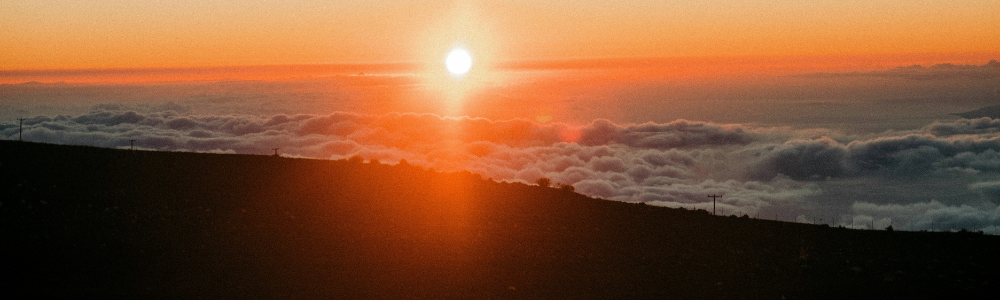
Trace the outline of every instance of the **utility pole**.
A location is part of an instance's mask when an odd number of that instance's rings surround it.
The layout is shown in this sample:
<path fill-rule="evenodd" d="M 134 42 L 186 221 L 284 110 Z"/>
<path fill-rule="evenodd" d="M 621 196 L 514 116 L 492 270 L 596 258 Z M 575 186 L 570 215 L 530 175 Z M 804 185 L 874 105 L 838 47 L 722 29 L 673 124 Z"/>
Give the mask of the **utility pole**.
<path fill-rule="evenodd" d="M 713 202 L 713 215 L 716 215 L 716 199 L 722 197 L 722 195 L 718 195 L 712 194 L 713 195 L 708 195 L 709 198 L 712 198 Z"/>
<path fill-rule="evenodd" d="M 134 150 L 134 142 L 137 140 L 133 139 L 129 139 L 130 145 L 130 150 Z"/>
<path fill-rule="evenodd" d="M 279 156 L 278 151 L 281 148 L 273 148 L 271 149 L 275 151 L 274 152 L 273 156 L 277 156 L 275 157 Z"/>
<path fill-rule="evenodd" d="M 23 126 L 23 122 L 24 118 L 19 118 L 19 141 L 23 141 L 22 136 Z"/>

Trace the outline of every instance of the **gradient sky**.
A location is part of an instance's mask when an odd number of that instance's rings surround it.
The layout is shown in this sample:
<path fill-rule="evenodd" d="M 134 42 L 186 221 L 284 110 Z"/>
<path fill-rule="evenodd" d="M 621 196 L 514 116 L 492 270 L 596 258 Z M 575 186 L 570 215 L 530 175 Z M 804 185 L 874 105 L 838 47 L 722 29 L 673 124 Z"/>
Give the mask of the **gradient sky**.
<path fill-rule="evenodd" d="M 999 53 L 1000 47 L 995 38 L 1000 35 L 1000 2 L 989 0 L 949 1 L 877 0 L 765 1 L 761 0 L 725 1 L 602 1 L 598 0 L 502 1 L 337 1 L 197 0 L 151 1 L 103 0 L 72 1 L 50 0 L 7 0 L 0 4 L 0 70 L 96 68 L 170 67 L 337 63 L 434 62 L 441 52 L 455 44 L 469 44 L 481 59 L 497 61 L 623 57 L 718 57 L 756 55 L 851 55 L 933 53 Z"/>

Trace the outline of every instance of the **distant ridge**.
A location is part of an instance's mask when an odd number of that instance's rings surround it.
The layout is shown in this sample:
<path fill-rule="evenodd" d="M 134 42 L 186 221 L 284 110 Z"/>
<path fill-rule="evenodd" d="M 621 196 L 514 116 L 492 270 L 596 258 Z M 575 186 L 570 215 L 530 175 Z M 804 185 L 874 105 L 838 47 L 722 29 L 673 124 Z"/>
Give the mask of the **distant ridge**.
<path fill-rule="evenodd" d="M 985 107 L 971 111 L 960 113 L 953 114 L 968 119 L 988 117 L 986 118 L 1000 119 L 1000 105 L 991 106 Z"/>
<path fill-rule="evenodd" d="M 0 141 L 0 264 L 4 265 L 0 288 L 8 298 L 269 299 L 896 299 L 954 298 L 963 299 L 994 299 L 1000 278 L 1000 237 L 975 233 L 942 233 L 857 230 L 729 216 L 712 216 L 705 212 L 599 200 L 561 189 L 487 180 L 468 172 L 441 173 L 403 164 L 393 166 L 354 159 L 334 161 L 251 155 L 139 151 L 7 141 Z"/>
<path fill-rule="evenodd" d="M 934 65 L 927 67 L 921 65 L 917 65 L 897 67 L 887 70 L 867 72 L 831 73 L 812 73 L 792 76 L 794 77 L 815 77 L 819 78 L 854 77 L 893 77 L 919 80 L 955 78 L 956 79 L 985 79 L 1000 78 L 1000 63 L 996 60 L 991 60 L 983 65 L 956 65 L 948 63 Z"/>

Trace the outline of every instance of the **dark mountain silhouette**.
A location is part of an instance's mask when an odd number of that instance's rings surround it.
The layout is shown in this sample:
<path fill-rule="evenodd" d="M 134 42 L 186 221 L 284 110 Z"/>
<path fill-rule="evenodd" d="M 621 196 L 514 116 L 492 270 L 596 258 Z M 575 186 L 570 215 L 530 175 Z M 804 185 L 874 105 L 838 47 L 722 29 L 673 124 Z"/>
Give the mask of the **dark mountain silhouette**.
<path fill-rule="evenodd" d="M 0 141 L 0 216 L 3 238 L 3 296 L 13 299 L 48 297 L 66 298 L 215 299 L 499 299 L 788 299 L 927 298 L 938 297 L 993 298 L 998 276 L 1000 237 L 971 233 L 941 233 L 865 231 L 737 217 L 710 216 L 707 212 L 665 208 L 593 199 L 563 188 L 494 182 L 469 173 L 438 173 L 407 165 L 297 159 L 260 155 L 227 155 L 136 151 Z"/>
<path fill-rule="evenodd" d="M 994 105 L 966 112 L 953 114 L 961 117 L 969 119 L 982 118 L 984 117 L 996 119 L 1000 119 L 1000 105 Z"/>

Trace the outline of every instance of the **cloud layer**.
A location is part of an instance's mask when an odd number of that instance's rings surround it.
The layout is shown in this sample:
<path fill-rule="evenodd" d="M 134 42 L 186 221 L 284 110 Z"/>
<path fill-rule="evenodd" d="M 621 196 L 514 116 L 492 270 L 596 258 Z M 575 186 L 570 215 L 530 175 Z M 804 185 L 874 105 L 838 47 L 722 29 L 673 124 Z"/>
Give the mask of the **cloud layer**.
<path fill-rule="evenodd" d="M 455 118 L 424 114 L 397 114 L 371 115 L 348 113 L 257 116 L 245 115 L 194 115 L 181 108 L 141 113 L 122 105 L 98 105 L 89 113 L 74 116 L 36 117 L 25 120 L 24 139 L 31 141 L 127 148 L 129 139 L 135 139 L 140 148 L 167 151 L 267 154 L 277 146 L 285 156 L 338 159 L 356 155 L 389 163 L 405 159 L 412 164 L 443 170 L 469 170 L 497 180 L 532 182 L 544 176 L 556 183 L 573 185 L 579 193 L 602 198 L 675 207 L 713 209 L 708 194 L 726 194 L 716 205 L 719 212 L 812 222 L 818 208 L 815 200 L 824 196 L 824 182 L 856 178 L 915 178 L 961 176 L 982 176 L 982 182 L 955 188 L 979 193 L 981 200 L 975 204 L 948 205 L 937 201 L 881 205 L 865 199 L 840 199 L 835 224 L 859 228 L 887 226 L 890 221 L 896 229 L 925 230 L 932 221 L 938 230 L 967 229 L 996 230 L 1000 184 L 993 180 L 1000 171 L 1000 121 L 988 118 L 931 124 L 919 130 L 863 137 L 849 136 L 830 130 L 794 130 L 789 128 L 723 124 L 678 120 L 667 123 L 621 124 L 599 119 L 582 126 L 559 123 L 542 123 L 521 119 L 498 121 L 480 118 Z M 17 139 L 17 125 L 0 125 L 4 139 Z"/>

